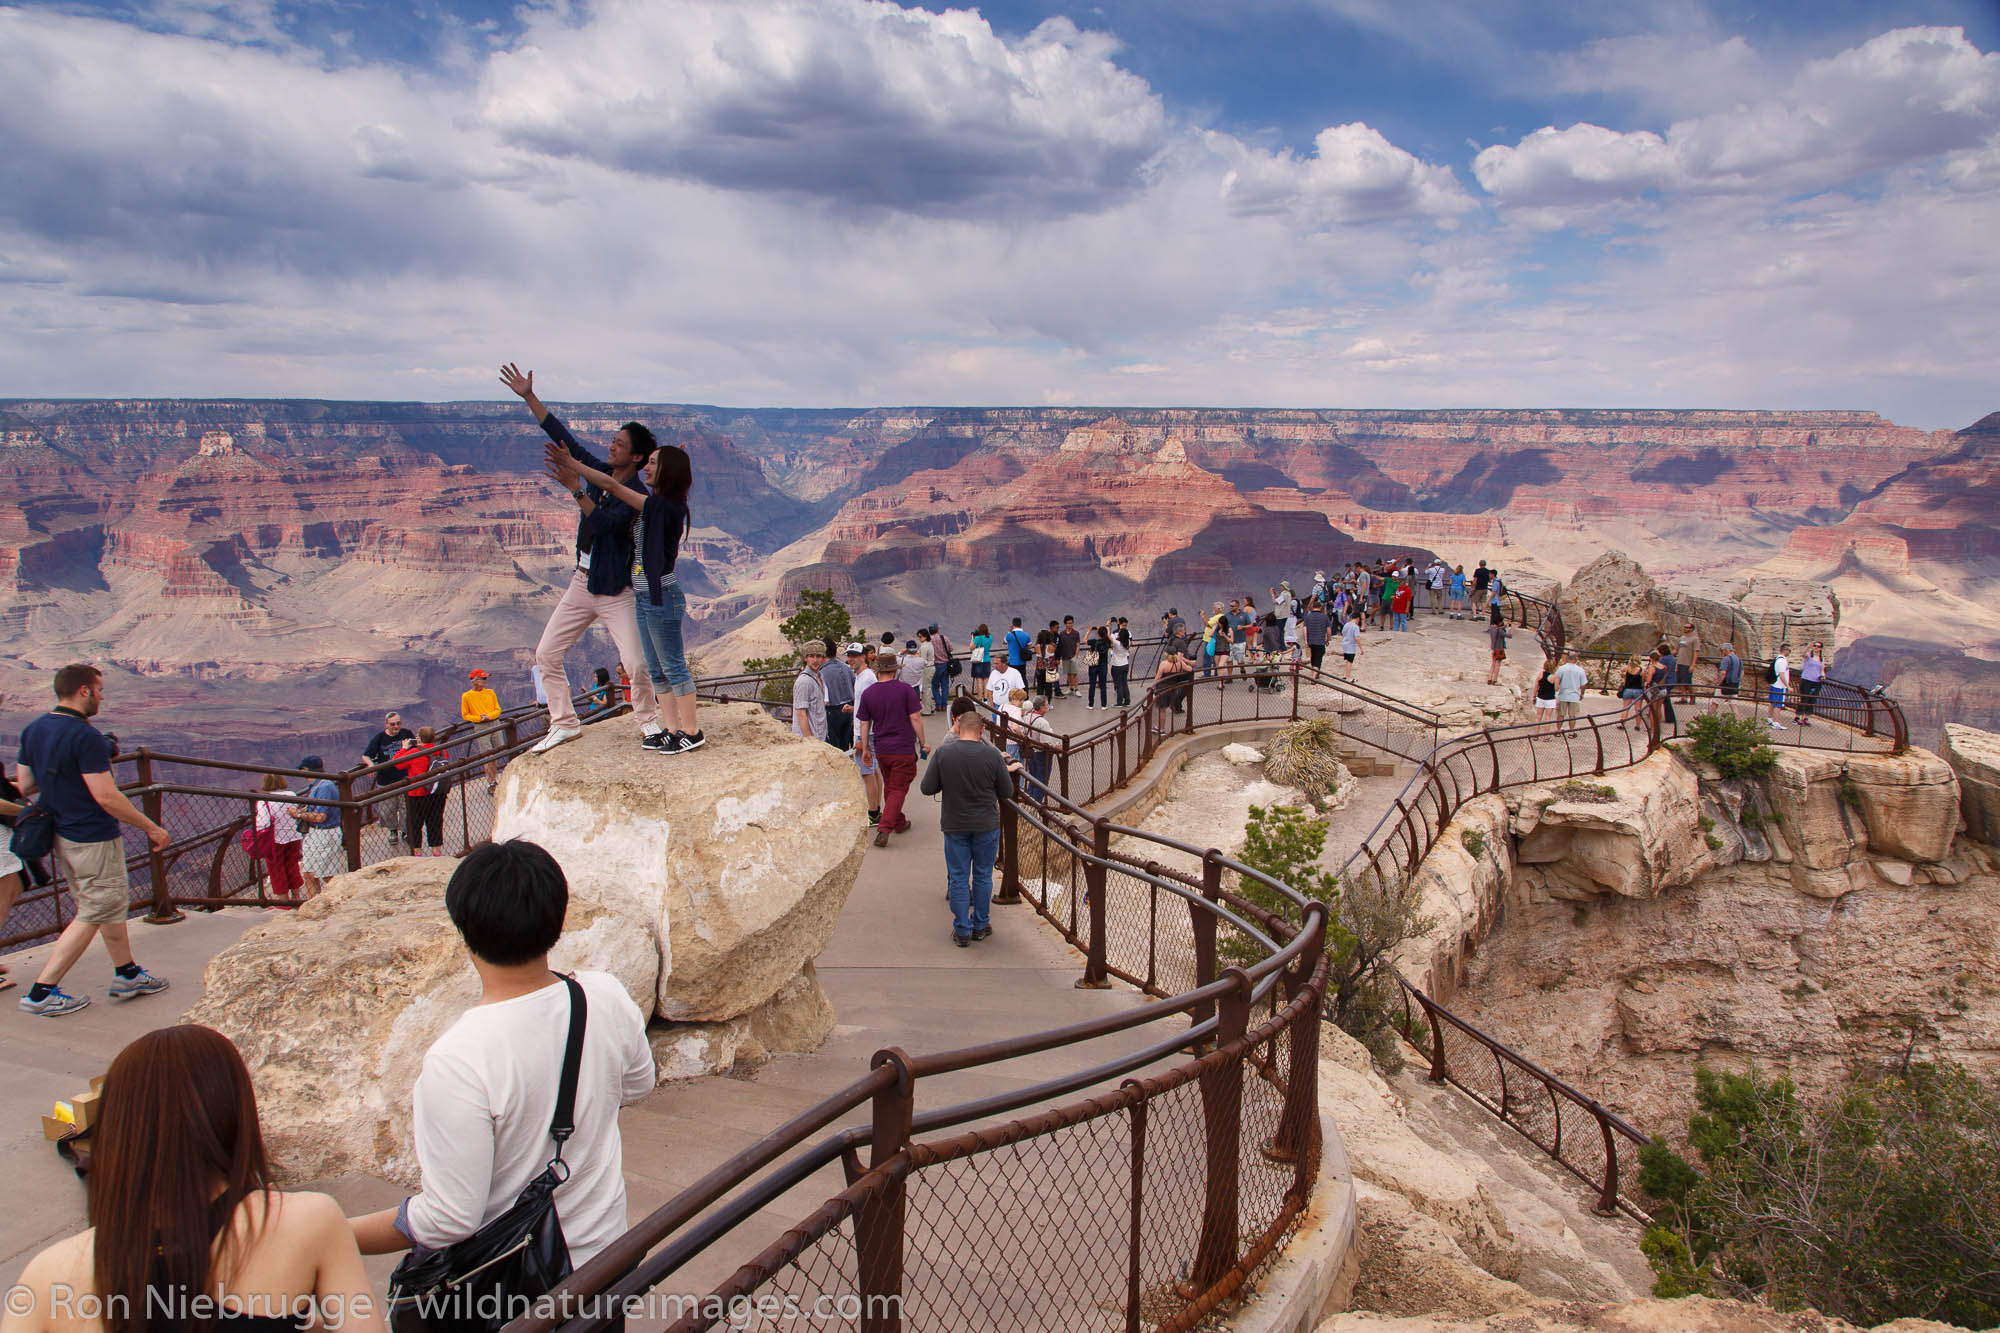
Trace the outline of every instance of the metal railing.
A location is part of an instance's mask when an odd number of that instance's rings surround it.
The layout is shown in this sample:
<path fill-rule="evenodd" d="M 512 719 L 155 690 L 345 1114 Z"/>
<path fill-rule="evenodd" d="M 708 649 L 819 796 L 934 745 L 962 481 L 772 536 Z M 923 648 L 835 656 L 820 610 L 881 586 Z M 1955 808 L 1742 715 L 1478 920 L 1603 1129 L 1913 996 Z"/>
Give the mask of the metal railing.
<path fill-rule="evenodd" d="M 826 1165 L 841 1163 L 846 1185 L 710 1292 L 682 1296 L 670 1329 L 692 1333 L 749 1311 L 851 1309 L 858 1327 L 1190 1329 L 1241 1288 L 1306 1209 L 1318 1171 L 1317 1040 L 1327 966 L 1321 951 L 1327 909 L 1212 851 L 1215 864 L 1267 885 L 1297 911 L 1293 920 L 1263 911 L 1234 894 L 1193 890 L 1071 826 L 1079 809 L 1042 793 L 1040 801 L 1006 801 L 1010 874 L 1018 869 L 1023 826 L 1036 830 L 1042 867 L 1062 864 L 1103 903 L 1120 881 L 1155 894 L 1151 929 L 1160 931 L 1162 903 L 1179 903 L 1192 944 L 1175 968 L 1138 983 L 1155 1002 L 1054 1030 L 925 1057 L 880 1050 L 864 1078 L 792 1119 L 650 1215 L 558 1287 L 549 1312 L 515 1321 L 509 1333 L 608 1330 L 625 1302 L 652 1291 Z M 920 1112 L 917 1095 L 925 1080 L 1142 1032 L 1139 1046 L 1020 1089 Z M 866 1104 L 869 1120 L 815 1141 L 814 1135 Z M 1221 956 L 1253 960 L 1218 970 Z"/>
<path fill-rule="evenodd" d="M 546 711 L 530 704 L 481 725 L 458 723 L 439 732 L 429 772 L 410 780 L 393 761 L 331 773 L 196 758 L 142 748 L 119 757 L 112 767 L 126 796 L 170 835 L 169 846 L 156 852 L 136 830 L 121 827 L 132 908 L 154 923 L 178 920 L 182 910 L 241 906 L 284 908 L 299 904 L 273 880 L 288 872 L 250 846 L 259 801 L 289 809 L 300 826 L 308 866 L 318 831 L 338 834 L 338 847 L 325 849 L 343 872 L 403 854 L 412 826 L 437 833 L 444 853 L 458 855 L 490 836 L 495 808 L 484 774 L 532 746 L 546 731 Z M 51 856 L 39 881 L 26 886 L 0 928 L 0 950 L 22 947 L 58 935 L 74 915 L 59 858 Z M 628 704 L 599 705 L 587 692 L 576 697 L 579 710 L 598 719 L 624 714 Z M 273 773 L 298 790 L 267 792 L 231 785 Z M 337 797 L 315 802 L 301 793 L 321 778 L 335 782 Z M 306 822 L 323 814 L 325 823 Z"/>
<path fill-rule="evenodd" d="M 1402 1007 L 1401 1036 L 1429 1059 L 1429 1079 L 1455 1087 L 1517 1131 L 1597 1193 L 1596 1210 L 1605 1215 L 1617 1210 L 1644 1223 L 1651 1218 L 1637 1206 L 1639 1151 L 1651 1138 L 1596 1100 L 1444 1008 L 1398 974 Z"/>

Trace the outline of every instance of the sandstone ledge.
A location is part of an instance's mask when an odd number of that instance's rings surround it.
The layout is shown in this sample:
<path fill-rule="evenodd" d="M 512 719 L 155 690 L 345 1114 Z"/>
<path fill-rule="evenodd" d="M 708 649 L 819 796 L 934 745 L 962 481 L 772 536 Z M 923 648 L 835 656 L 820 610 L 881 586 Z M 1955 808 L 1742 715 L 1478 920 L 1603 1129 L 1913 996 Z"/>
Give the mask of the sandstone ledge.
<path fill-rule="evenodd" d="M 1960 787 L 1962 809 L 1968 836 L 1989 846 L 2000 847 L 2000 735 L 1957 723 L 1947 723 L 1944 728 L 1944 757 L 1956 776 Z"/>

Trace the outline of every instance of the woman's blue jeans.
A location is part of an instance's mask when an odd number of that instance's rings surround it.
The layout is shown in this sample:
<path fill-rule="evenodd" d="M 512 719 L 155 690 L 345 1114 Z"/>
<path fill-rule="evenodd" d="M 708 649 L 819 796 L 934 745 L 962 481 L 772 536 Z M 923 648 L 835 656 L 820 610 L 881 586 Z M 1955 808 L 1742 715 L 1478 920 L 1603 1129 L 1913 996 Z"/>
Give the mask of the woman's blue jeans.
<path fill-rule="evenodd" d="M 635 589 L 637 620 L 647 670 L 656 694 L 692 695 L 696 688 L 685 658 L 682 636 L 682 623 L 685 612 L 685 596 L 676 582 L 663 586 L 661 605 L 653 604 L 642 579 Z"/>

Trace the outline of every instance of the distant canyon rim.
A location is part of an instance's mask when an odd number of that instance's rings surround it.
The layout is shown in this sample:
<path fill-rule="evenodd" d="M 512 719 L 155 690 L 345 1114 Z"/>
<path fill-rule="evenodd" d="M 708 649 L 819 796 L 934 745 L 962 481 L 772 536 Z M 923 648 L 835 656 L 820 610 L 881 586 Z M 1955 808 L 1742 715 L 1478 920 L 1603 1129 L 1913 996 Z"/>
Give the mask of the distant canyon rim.
<path fill-rule="evenodd" d="M 1125 614 L 1148 632 L 1169 604 L 1183 609 L 1378 554 L 1434 552 L 1469 569 L 1480 559 L 1545 589 L 1609 550 L 1625 551 L 1661 581 L 1764 574 L 1828 582 L 1841 603 L 1836 674 L 1895 692 L 1922 738 L 1951 720 L 2000 725 L 2000 412 L 1957 432 L 1904 428 L 1866 411 L 960 408 L 752 409 L 634 403 L 556 404 L 581 437 L 603 443 L 623 420 L 638 418 L 693 455 L 695 531 L 681 562 L 695 655 L 710 674 L 783 649 L 777 626 L 804 587 L 831 588 L 869 630 L 940 623 L 959 647 L 974 623 Z M 528 697 L 527 660 L 570 561 L 574 508 L 538 471 L 542 435 L 516 402 L 0 400 L 0 655 L 1 743 L 44 705 L 51 668 L 78 658 L 106 666 L 112 686 L 107 722 L 127 743 L 207 757 L 288 762 L 315 748 L 345 763 L 390 706 L 412 723 L 453 721 L 467 669 L 485 667 L 508 704 Z M 571 657 L 572 683 L 616 659 L 608 640 L 593 637 Z"/>

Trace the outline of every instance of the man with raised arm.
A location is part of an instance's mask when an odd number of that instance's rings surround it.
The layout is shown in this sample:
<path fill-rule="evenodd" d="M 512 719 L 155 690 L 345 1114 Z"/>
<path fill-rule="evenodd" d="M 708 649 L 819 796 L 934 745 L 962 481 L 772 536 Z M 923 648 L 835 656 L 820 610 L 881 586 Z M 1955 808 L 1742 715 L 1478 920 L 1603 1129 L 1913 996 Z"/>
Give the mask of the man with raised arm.
<path fill-rule="evenodd" d="M 645 660 L 639 634 L 633 587 L 637 510 L 617 496 L 580 477 L 568 488 L 580 511 L 576 540 L 576 566 L 569 584 L 544 630 L 535 657 L 548 695 L 549 732 L 532 750 L 540 754 L 582 734 L 564 665 L 565 654 L 595 623 L 602 622 L 613 638 L 623 662 L 636 664 Z M 624 488 L 645 492 L 636 477 L 657 446 L 651 430 L 634 420 L 617 431 L 603 460 L 585 450 L 535 393 L 532 374 L 509 362 L 499 374 L 503 384 L 522 398 L 550 439 L 578 462 L 607 474 Z M 632 710 L 648 748 L 660 748 L 656 698 L 649 676 L 640 672 L 632 686 Z"/>

